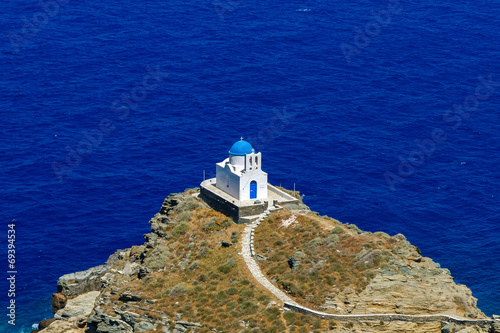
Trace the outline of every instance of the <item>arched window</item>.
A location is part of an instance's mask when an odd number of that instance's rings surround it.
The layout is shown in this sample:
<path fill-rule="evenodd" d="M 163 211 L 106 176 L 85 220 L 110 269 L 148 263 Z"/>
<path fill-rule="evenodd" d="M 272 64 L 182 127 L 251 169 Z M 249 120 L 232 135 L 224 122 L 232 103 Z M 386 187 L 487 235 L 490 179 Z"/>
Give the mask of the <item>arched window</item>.
<path fill-rule="evenodd" d="M 255 163 L 257 167 L 258 165 L 258 156 L 255 157 Z"/>

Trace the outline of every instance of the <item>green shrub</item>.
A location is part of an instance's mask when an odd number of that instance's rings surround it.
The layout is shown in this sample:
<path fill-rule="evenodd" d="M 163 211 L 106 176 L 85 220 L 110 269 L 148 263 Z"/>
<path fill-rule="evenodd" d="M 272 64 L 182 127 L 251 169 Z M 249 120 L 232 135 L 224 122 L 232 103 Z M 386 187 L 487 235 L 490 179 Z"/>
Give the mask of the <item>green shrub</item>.
<path fill-rule="evenodd" d="M 181 222 L 177 224 L 172 231 L 172 236 L 174 239 L 185 233 L 189 230 L 189 224 L 185 222 Z"/>
<path fill-rule="evenodd" d="M 200 265 L 200 261 L 198 260 L 197 260 L 193 262 L 189 265 L 188 270 L 191 271 L 198 269 L 199 269 Z"/>
<path fill-rule="evenodd" d="M 230 301 L 232 302 L 227 303 L 227 310 L 230 311 L 234 309 L 238 304 L 238 303 L 234 301 Z"/>
<path fill-rule="evenodd" d="M 288 292 L 293 296 L 303 296 L 303 292 L 301 288 L 296 285 L 295 283 L 288 281 L 280 281 L 279 283 L 282 288 Z"/>
<path fill-rule="evenodd" d="M 328 247 L 331 248 L 338 244 L 339 240 L 339 238 L 337 234 L 331 234 L 324 240 L 324 244 Z"/>
<path fill-rule="evenodd" d="M 195 197 L 189 196 L 185 198 L 185 200 L 180 201 L 176 207 L 175 208 L 178 212 L 189 211 L 191 211 L 197 209 L 201 207 L 201 204 L 194 198 Z"/>
<path fill-rule="evenodd" d="M 308 243 L 308 245 L 309 247 L 314 248 L 321 244 L 322 243 L 322 239 L 319 237 L 317 237 L 315 238 Z"/>
<path fill-rule="evenodd" d="M 227 299 L 227 296 L 225 292 L 223 291 L 219 291 L 219 293 L 217 295 L 217 299 L 222 301 Z"/>
<path fill-rule="evenodd" d="M 229 259 L 228 259 L 225 264 L 218 267 L 218 271 L 219 271 L 225 274 L 229 273 L 232 269 L 232 268 L 236 267 L 237 263 L 236 259 L 233 257 Z"/>
<path fill-rule="evenodd" d="M 258 301 L 262 302 L 264 303 L 269 302 L 270 298 L 270 297 L 266 295 L 262 295 L 258 297 Z"/>
<path fill-rule="evenodd" d="M 153 270 L 156 270 L 165 267 L 167 260 L 169 256 L 169 250 L 167 247 L 161 246 L 156 246 L 151 252 L 147 254 L 145 260 L 144 258 L 144 262 L 145 266 Z"/>
<path fill-rule="evenodd" d="M 357 226 L 353 224 L 349 224 L 347 227 L 353 232 L 359 234 L 363 233 L 362 232 Z"/>
<path fill-rule="evenodd" d="M 225 292 L 229 295 L 234 295 L 238 293 L 238 290 L 236 288 L 232 287 L 230 288 Z"/>
<path fill-rule="evenodd" d="M 275 241 L 274 244 L 276 246 L 280 246 L 284 244 L 284 240 L 280 239 L 279 239 Z"/>
<path fill-rule="evenodd" d="M 203 224 L 202 229 L 206 232 L 210 232 L 214 230 L 217 230 L 218 224 L 216 223 L 218 218 L 212 217 L 209 221 Z"/>
<path fill-rule="evenodd" d="M 294 322 L 296 314 L 292 311 L 285 311 L 283 315 L 286 321 L 290 323 L 287 324 L 292 324 Z"/>
<path fill-rule="evenodd" d="M 258 306 L 253 303 L 254 302 L 248 301 L 244 301 L 238 308 L 238 310 L 246 314 L 247 315 L 253 314 L 255 313 Z"/>
<path fill-rule="evenodd" d="M 344 232 L 344 228 L 340 226 L 337 226 L 333 228 L 331 232 L 333 234 L 340 234 Z"/>
<path fill-rule="evenodd" d="M 242 287 L 240 291 L 240 295 L 244 297 L 249 298 L 254 296 L 254 292 L 249 288 L 245 287 Z"/>
<path fill-rule="evenodd" d="M 224 219 L 222 222 L 221 226 L 224 228 L 226 228 L 230 226 L 234 223 L 232 218 L 228 218 L 230 219 Z"/>
<path fill-rule="evenodd" d="M 273 321 L 279 317 L 281 312 L 280 311 L 277 307 L 271 307 L 264 310 L 264 311 L 268 317 L 268 321 Z"/>
<path fill-rule="evenodd" d="M 189 289 L 185 283 L 183 282 L 174 286 L 170 292 L 170 295 L 178 295 L 183 294 L 189 291 Z"/>
<path fill-rule="evenodd" d="M 184 211 L 180 213 L 177 218 L 178 222 L 188 222 L 190 220 L 191 216 L 191 212 L 189 211 Z"/>
<path fill-rule="evenodd" d="M 388 239 L 392 237 L 391 236 L 384 232 L 380 231 L 376 232 L 373 234 L 381 237 L 386 238 Z"/>

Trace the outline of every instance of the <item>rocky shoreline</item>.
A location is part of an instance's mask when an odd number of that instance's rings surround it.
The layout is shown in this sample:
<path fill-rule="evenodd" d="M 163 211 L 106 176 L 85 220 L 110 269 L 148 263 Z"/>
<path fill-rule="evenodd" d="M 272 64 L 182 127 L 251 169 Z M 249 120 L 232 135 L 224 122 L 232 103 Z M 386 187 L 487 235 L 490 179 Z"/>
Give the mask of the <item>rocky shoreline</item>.
<path fill-rule="evenodd" d="M 318 309 L 340 314 L 367 314 L 386 313 L 417 315 L 444 314 L 472 319 L 488 319 L 475 322 L 452 323 L 441 320 L 423 323 L 414 322 L 373 320 L 334 320 L 310 319 L 304 314 L 299 321 L 285 311 L 281 303 L 250 278 L 240 279 L 239 275 L 248 274 L 242 260 L 233 257 L 239 249 L 238 236 L 244 227 L 225 219 L 196 197 L 198 190 L 192 189 L 180 194 L 173 194 L 166 198 L 159 212 L 150 220 L 151 233 L 144 235 L 146 241 L 143 245 L 117 251 L 111 255 L 105 264 L 83 271 L 60 276 L 57 285 L 57 293 L 52 295 L 53 318 L 43 320 L 34 332 L 55 333 L 78 333 L 159 332 L 168 333 L 222 331 L 247 332 L 311 332 L 316 331 L 355 332 L 429 332 L 500 333 L 500 318 L 494 315 L 491 321 L 476 306 L 476 300 L 466 286 L 455 284 L 449 272 L 424 256 L 401 235 L 391 237 L 383 233 L 376 234 L 366 233 L 350 225 L 344 225 L 337 221 L 326 228 L 342 227 L 350 237 L 358 237 L 380 243 L 385 242 L 393 247 L 395 254 L 386 259 L 389 264 L 380 267 L 362 290 L 357 291 L 349 287 L 327 297 Z M 356 258 L 367 264 L 378 257 L 377 250 L 362 248 Z M 301 204 L 284 207 L 300 215 L 318 217 Z M 217 267 L 205 266 L 204 260 L 225 254 L 225 264 Z M 232 303 L 229 298 L 238 296 L 238 287 L 242 296 Z M 218 287 L 222 283 L 230 283 L 234 288 Z M 207 237 L 198 241 L 195 231 Z M 205 221 L 196 230 L 195 221 Z M 212 307 L 216 307 L 215 315 L 221 317 L 213 319 Z M 225 321 L 236 321 L 230 327 Z M 199 303 L 193 303 L 190 299 L 200 299 Z M 170 285 L 170 279 L 180 283 Z M 242 307 L 251 301 L 252 307 Z M 230 270 L 238 279 L 229 276 Z M 208 236 L 215 240 L 207 243 Z M 268 323 L 261 318 L 268 317 Z M 294 258 L 286 258 L 292 263 Z M 232 317 L 222 312 L 232 313 Z"/>

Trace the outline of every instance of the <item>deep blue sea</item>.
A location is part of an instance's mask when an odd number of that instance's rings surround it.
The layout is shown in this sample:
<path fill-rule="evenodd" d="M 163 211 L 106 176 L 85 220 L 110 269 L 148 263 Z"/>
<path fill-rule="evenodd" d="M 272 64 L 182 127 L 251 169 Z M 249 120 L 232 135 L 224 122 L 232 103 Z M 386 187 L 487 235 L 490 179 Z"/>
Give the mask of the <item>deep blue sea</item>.
<path fill-rule="evenodd" d="M 486 0 L 400 1 L 266 1 L 244 0 L 172 1 L 4 0 L 0 14 L 0 75 L 1 237 L 0 332 L 29 332 L 38 321 L 52 316 L 50 299 L 59 276 L 101 264 L 117 249 L 142 243 L 150 221 L 168 194 L 200 185 L 204 169 L 208 178 L 215 175 L 215 163 L 223 160 L 232 144 L 242 136 L 262 153 L 263 165 L 271 183 L 300 190 L 311 209 L 369 231 L 384 231 L 392 235 L 402 233 L 424 253 L 450 270 L 456 282 L 468 285 L 485 314 L 500 313 L 500 174 L 500 3 Z M 15 224 L 15 327 L 7 323 L 9 295 L 7 256 L 9 224 Z"/>

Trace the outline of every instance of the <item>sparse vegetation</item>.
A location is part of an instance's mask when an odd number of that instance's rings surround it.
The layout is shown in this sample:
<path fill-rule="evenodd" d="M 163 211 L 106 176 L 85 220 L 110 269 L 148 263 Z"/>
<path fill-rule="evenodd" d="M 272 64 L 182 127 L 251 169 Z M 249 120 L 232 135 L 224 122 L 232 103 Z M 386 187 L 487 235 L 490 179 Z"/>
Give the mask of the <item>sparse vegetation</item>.
<path fill-rule="evenodd" d="M 325 297 L 351 287 L 358 292 L 363 290 L 374 276 L 374 270 L 381 266 L 388 257 L 384 252 L 389 240 L 384 234 L 375 235 L 369 234 L 364 235 L 355 225 L 344 226 L 331 219 L 326 219 L 313 214 L 296 216 L 297 222 L 285 228 L 278 228 L 282 221 L 291 217 L 290 211 L 283 210 L 275 213 L 268 217 L 255 231 L 255 246 L 257 253 L 266 253 L 269 259 L 261 264 L 261 268 L 269 280 L 276 281 L 276 285 L 291 296 L 297 298 L 298 302 L 313 308 L 325 303 Z M 371 244 L 368 252 L 363 245 Z"/>
<path fill-rule="evenodd" d="M 148 254 L 144 261 L 145 266 L 151 269 L 155 270 L 163 268 L 167 263 L 168 258 L 170 252 L 168 248 L 163 246 L 157 246 L 150 252 Z"/>
<path fill-rule="evenodd" d="M 236 243 L 245 226 L 234 224 L 232 220 L 202 204 L 194 197 L 186 196 L 170 212 L 170 220 L 175 222 L 165 225 L 166 237 L 157 239 L 154 248 L 143 247 L 134 249 L 135 258 L 145 257 L 143 264 L 152 270 L 148 275 L 141 279 L 134 275 L 128 280 L 124 280 L 122 286 L 123 290 L 133 290 L 145 299 L 155 300 L 155 303 L 140 303 L 141 308 L 146 308 L 166 314 L 171 318 L 177 313 L 182 315 L 182 320 L 202 323 L 204 327 L 198 330 L 204 333 L 216 329 L 220 332 L 240 332 L 243 328 L 238 324 L 245 321 L 248 332 L 281 332 L 286 331 L 285 319 L 277 307 L 267 307 L 273 296 L 258 284 L 250 280 L 246 266 L 237 255 L 238 249 L 234 246 L 225 248 L 220 246 L 221 240 L 230 240 Z M 288 241 L 280 236 L 284 243 L 277 242 L 279 247 L 284 247 Z M 286 261 L 280 268 L 280 272 L 284 272 L 287 266 Z M 280 259 L 286 259 L 285 251 L 278 255 Z M 308 330 L 311 326 L 302 321 Z M 112 314 L 111 302 L 109 310 Z M 297 315 L 301 318 L 306 316 Z"/>
<path fill-rule="evenodd" d="M 106 287 L 111 302 L 102 306 L 110 314 L 115 315 L 114 307 L 121 307 L 126 304 L 118 299 L 124 291 L 133 290 L 141 299 L 134 310 L 139 315 L 138 322 L 154 319 L 168 320 L 162 324 L 154 323 L 159 330 L 168 329 L 174 331 L 176 318 L 186 321 L 202 323 L 202 327 L 190 330 L 198 332 L 298 332 L 321 332 L 347 329 L 352 331 L 353 323 L 323 319 L 289 311 L 283 311 L 270 301 L 277 301 L 276 297 L 254 280 L 238 253 L 241 249 L 240 245 L 224 247 L 222 241 L 236 243 L 246 226 L 235 224 L 231 219 L 213 210 L 191 195 L 198 190 L 194 189 L 183 195 L 175 195 L 171 201 L 177 204 L 164 204 L 161 214 L 153 220 L 156 229 L 146 237 L 149 241 L 145 245 L 132 248 L 126 259 L 133 263 L 139 263 L 143 272 L 139 274 L 117 274 L 112 286 Z M 403 258 L 410 255 L 402 243 L 406 240 L 403 235 L 390 236 L 381 232 L 373 234 L 361 231 L 353 224 L 342 224 L 336 220 L 306 211 L 281 210 L 270 215 L 255 231 L 254 241 L 256 253 L 264 255 L 259 263 L 262 271 L 270 281 L 302 305 L 311 308 L 317 308 L 325 303 L 326 298 L 341 292 L 361 292 L 379 271 L 392 264 L 391 269 L 403 271 L 406 267 L 398 268 L 389 260 L 395 256 Z M 466 311 L 467 299 L 456 297 L 452 300 Z M 123 260 L 113 264 L 117 270 L 123 270 Z M 283 221 L 289 219 L 295 213 L 294 223 L 283 225 Z M 411 248 L 413 256 L 419 250 Z M 381 320 L 379 325 L 386 325 Z"/>
<path fill-rule="evenodd" d="M 172 238 L 177 238 L 181 235 L 185 234 L 189 229 L 189 224 L 186 222 L 179 222 L 174 228 L 172 232 Z"/>

